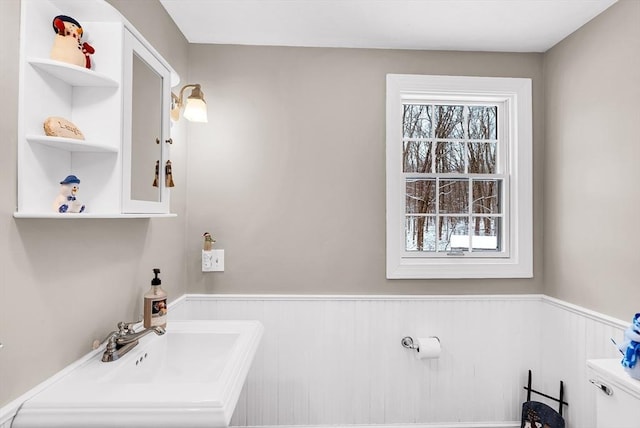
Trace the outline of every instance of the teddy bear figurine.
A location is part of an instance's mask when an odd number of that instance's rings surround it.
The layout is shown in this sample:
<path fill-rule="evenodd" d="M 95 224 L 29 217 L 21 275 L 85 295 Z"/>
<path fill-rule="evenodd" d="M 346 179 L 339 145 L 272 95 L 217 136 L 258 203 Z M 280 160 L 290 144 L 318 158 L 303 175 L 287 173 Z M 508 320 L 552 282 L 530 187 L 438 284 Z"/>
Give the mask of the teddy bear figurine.
<path fill-rule="evenodd" d="M 79 189 L 80 180 L 74 175 L 70 175 L 60 182 L 60 192 L 53 203 L 53 208 L 55 212 L 62 213 L 82 213 L 85 209 L 86 206 L 77 201 L 76 195 Z"/>
<path fill-rule="evenodd" d="M 50 55 L 52 59 L 90 69 L 91 65 L 90 55 L 94 53 L 95 49 L 89 44 L 81 41 L 83 30 L 78 21 L 66 15 L 58 15 L 53 19 L 52 26 L 56 34 Z"/>

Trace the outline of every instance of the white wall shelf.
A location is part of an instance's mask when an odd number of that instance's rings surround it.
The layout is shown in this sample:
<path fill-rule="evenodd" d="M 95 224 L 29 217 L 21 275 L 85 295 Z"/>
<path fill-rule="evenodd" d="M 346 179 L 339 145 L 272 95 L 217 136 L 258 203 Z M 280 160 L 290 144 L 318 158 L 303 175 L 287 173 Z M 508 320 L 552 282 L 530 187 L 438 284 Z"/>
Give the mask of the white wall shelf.
<path fill-rule="evenodd" d="M 31 65 L 73 86 L 115 87 L 119 86 L 118 82 L 105 74 L 70 64 L 48 59 L 36 58 L 30 58 L 28 61 Z"/>
<path fill-rule="evenodd" d="M 139 214 L 102 213 L 98 214 L 92 213 L 64 213 L 64 214 L 52 212 L 48 213 L 34 212 L 36 213 L 20 212 L 14 212 L 13 217 L 19 219 L 58 219 L 62 220 L 75 219 L 118 219 L 131 218 L 129 219 L 138 218 L 168 218 L 177 217 L 177 214 L 172 213 L 164 214 L 143 213 Z"/>
<path fill-rule="evenodd" d="M 69 138 L 35 135 L 27 135 L 26 138 L 30 143 L 35 143 L 71 152 L 85 152 L 108 153 L 118 153 L 118 148 L 111 146 L 94 142 Z"/>
<path fill-rule="evenodd" d="M 144 127 L 151 126 L 143 120 L 132 121 L 133 77 L 130 64 L 132 55 L 147 55 L 155 61 L 155 70 L 166 82 L 155 96 L 162 104 L 156 110 L 162 113 L 157 138 L 162 142 L 170 137 L 169 124 L 170 83 L 175 73 L 171 67 L 131 24 L 112 6 L 104 0 L 22 0 L 21 4 L 18 133 L 18 172 L 17 209 L 13 217 L 27 219 L 132 218 L 175 217 L 169 211 L 169 190 L 164 188 L 164 175 L 160 177 L 161 188 L 148 189 L 152 199 L 157 193 L 159 202 L 151 208 L 131 209 L 128 204 L 131 197 L 128 193 L 133 170 L 143 185 L 152 186 L 156 159 L 166 162 L 169 148 L 155 143 L 156 139 L 136 138 L 140 145 L 150 142 L 154 149 L 158 146 L 157 158 L 137 164 L 130 162 L 132 144 L 124 144 L 131 139 L 134 123 Z M 91 69 L 51 59 L 50 54 L 56 36 L 51 24 L 56 15 L 72 16 L 83 26 L 83 40 L 96 48 L 91 56 Z M 75 175 L 81 180 L 77 198 L 86 208 L 83 213 L 57 213 L 52 204 L 60 190 L 60 182 L 69 175 Z M 70 121 L 82 131 L 85 140 L 45 136 L 43 126 L 48 117 L 60 117 Z M 135 53 L 124 41 L 132 39 L 137 43 Z"/>

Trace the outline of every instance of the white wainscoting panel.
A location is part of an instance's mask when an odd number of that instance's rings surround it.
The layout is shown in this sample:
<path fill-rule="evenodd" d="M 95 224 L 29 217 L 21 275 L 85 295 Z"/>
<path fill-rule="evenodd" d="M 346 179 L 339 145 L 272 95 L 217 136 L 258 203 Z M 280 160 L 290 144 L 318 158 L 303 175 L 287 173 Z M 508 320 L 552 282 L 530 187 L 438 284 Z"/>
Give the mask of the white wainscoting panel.
<path fill-rule="evenodd" d="M 518 428 L 528 369 L 533 370 L 533 388 L 557 397 L 560 379 L 565 382 L 565 398 L 569 405 L 565 410 L 566 428 L 595 428 L 595 389 L 587 380 L 586 359 L 620 357 L 609 338 L 620 340 L 630 321 L 622 321 L 549 297 L 538 295 L 476 296 L 319 296 L 185 295 L 170 304 L 170 319 L 258 319 L 265 325 L 265 332 L 232 420 L 234 426 L 287 428 L 303 425 L 311 428 L 329 425 L 333 428 L 355 425 L 365 428 L 377 426 L 411 428 Z M 438 360 L 416 360 L 414 351 L 403 348 L 400 343 L 403 336 L 423 337 L 432 335 L 441 338 L 442 354 Z M 0 409 L 0 428 L 7 428 L 21 403 L 92 355 L 88 355 Z M 535 400 L 557 407 L 555 403 L 533 395 Z"/>
<path fill-rule="evenodd" d="M 629 326 L 631 320 L 626 322 L 608 317 L 562 301 L 544 296 L 540 314 L 544 321 L 540 343 L 540 350 L 545 374 L 535 386 L 557 397 L 559 389 L 559 380 L 564 380 L 566 398 L 569 404 L 564 415 L 568 428 L 595 428 L 596 415 L 595 410 L 596 389 L 588 381 L 586 361 L 593 358 L 614 358 L 621 357 L 611 340 L 621 341 L 624 329 Z M 542 399 L 536 401 L 543 401 L 555 408 L 557 404 Z"/>
<path fill-rule="evenodd" d="M 252 296 L 188 295 L 185 317 L 199 319 L 258 319 L 265 325 L 265 334 L 232 421 L 233 425 L 243 426 L 440 424 L 519 421 L 528 369 L 539 370 L 540 296 L 349 296 Z M 414 351 L 403 348 L 400 343 L 403 336 L 422 337 L 436 335 L 442 343 L 442 356 L 436 360 L 416 360 Z"/>

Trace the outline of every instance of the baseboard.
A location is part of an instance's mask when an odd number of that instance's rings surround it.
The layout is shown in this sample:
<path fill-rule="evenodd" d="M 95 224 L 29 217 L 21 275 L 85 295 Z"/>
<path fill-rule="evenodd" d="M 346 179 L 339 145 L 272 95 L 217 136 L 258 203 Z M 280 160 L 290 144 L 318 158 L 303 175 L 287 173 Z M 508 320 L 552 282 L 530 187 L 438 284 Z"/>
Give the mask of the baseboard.
<path fill-rule="evenodd" d="M 512 422 L 487 422 L 465 423 L 448 423 L 426 424 L 396 424 L 374 425 L 338 425 L 294 426 L 285 426 L 281 425 L 275 426 L 253 426 L 241 427 L 244 428 L 520 428 L 522 423 L 514 421 Z M 11 422 L 10 420 L 3 424 L 0 422 L 0 428 L 11 428 Z"/>
<path fill-rule="evenodd" d="M 417 424 L 385 424 L 363 425 L 288 425 L 266 426 L 246 426 L 241 428 L 520 428 L 522 423 L 515 421 L 509 421 L 507 422 L 455 422 L 439 423 Z"/>

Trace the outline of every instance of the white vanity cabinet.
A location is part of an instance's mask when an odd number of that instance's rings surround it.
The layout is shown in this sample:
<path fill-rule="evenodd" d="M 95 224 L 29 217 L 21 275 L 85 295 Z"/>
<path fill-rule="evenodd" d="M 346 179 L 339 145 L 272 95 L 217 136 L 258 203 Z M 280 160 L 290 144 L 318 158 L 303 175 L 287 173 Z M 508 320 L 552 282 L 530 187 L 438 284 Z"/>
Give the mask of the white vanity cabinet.
<path fill-rule="evenodd" d="M 631 378 L 624 370 L 618 357 L 614 359 L 596 359 L 587 361 L 589 380 L 594 387 L 591 392 L 595 394 L 596 418 L 593 425 L 597 428 L 637 428 L 640 424 L 640 380 Z"/>
<path fill-rule="evenodd" d="M 157 92 L 145 102 L 144 107 L 157 113 L 154 133 L 160 142 L 150 141 L 151 153 L 162 167 L 168 158 L 170 86 L 173 70 L 117 10 L 103 0 L 22 0 L 18 130 L 18 204 L 14 216 L 18 218 L 113 218 L 169 216 L 169 193 L 164 184 L 164 168 L 160 168 L 158 187 L 153 187 L 155 161 L 137 165 L 131 149 L 139 143 L 132 136 L 136 126 L 132 99 L 136 92 L 131 67 L 132 57 L 143 58 L 144 67 L 151 67 L 158 79 Z M 92 70 L 49 59 L 55 33 L 51 24 L 56 15 L 67 15 L 79 21 L 84 31 L 82 39 L 93 46 L 95 53 L 91 56 Z M 84 213 L 57 213 L 52 205 L 59 192 L 60 182 L 69 175 L 75 175 L 81 180 L 77 199 L 87 207 Z M 85 140 L 79 140 L 46 136 L 43 127 L 46 117 L 63 117 L 77 126 L 84 135 Z M 132 178 L 137 174 L 144 177 L 152 195 L 149 201 L 132 202 Z M 143 125 L 148 128 L 152 125 L 147 121 Z"/>

